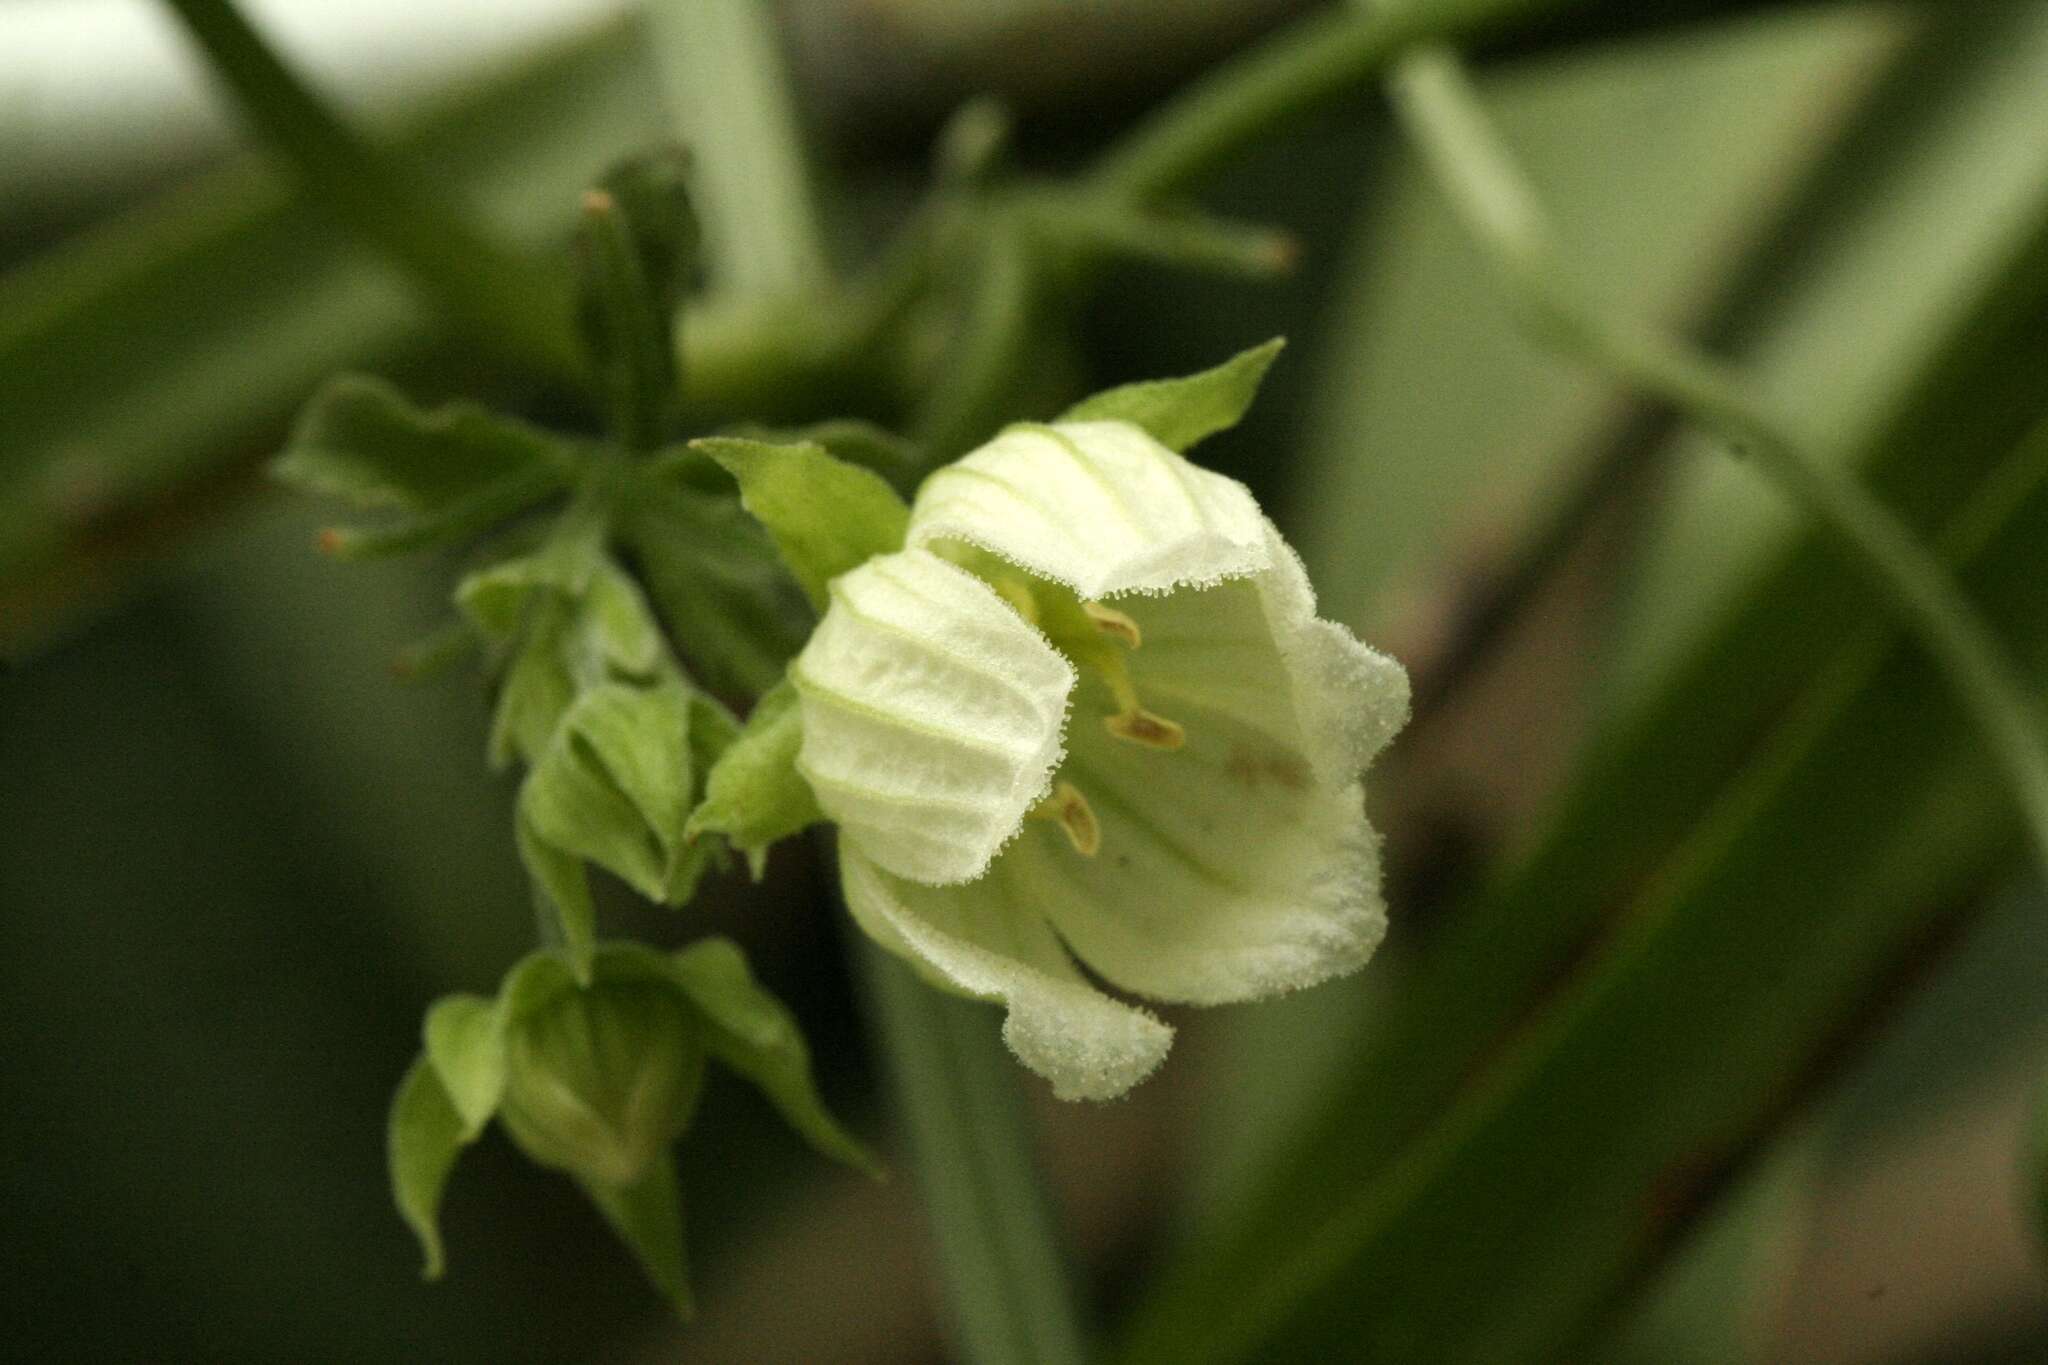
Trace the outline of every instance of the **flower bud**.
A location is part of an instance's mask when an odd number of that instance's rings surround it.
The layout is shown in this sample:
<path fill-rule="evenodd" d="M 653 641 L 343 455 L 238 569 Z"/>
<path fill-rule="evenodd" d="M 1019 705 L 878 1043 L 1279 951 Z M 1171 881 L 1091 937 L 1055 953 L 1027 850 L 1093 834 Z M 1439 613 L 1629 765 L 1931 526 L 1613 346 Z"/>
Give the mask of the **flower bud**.
<path fill-rule="evenodd" d="M 508 1027 L 506 1087 L 500 1115 L 513 1137 L 532 1159 L 604 1187 L 632 1185 L 656 1163 L 688 1124 L 701 1090 L 706 1051 L 675 988 L 653 979 L 600 980 L 585 988 L 567 982 L 519 1012 Z"/>

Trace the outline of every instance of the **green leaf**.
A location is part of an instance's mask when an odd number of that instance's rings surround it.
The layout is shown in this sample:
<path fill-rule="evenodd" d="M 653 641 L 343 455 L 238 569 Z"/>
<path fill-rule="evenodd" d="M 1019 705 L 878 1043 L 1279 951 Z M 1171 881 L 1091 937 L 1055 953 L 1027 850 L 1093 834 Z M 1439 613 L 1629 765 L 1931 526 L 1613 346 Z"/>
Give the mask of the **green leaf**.
<path fill-rule="evenodd" d="M 782 1003 L 756 983 L 738 946 L 723 938 L 711 938 L 677 952 L 673 958 L 674 978 L 709 1025 L 706 1041 L 710 1055 L 757 1084 L 784 1117 L 815 1150 L 876 1176 L 882 1171 L 873 1153 L 843 1129 L 824 1107 L 815 1087 L 808 1049 L 795 1018 Z"/>
<path fill-rule="evenodd" d="M 773 685 L 808 634 L 810 614 L 790 574 L 781 566 L 768 533 L 727 494 L 712 495 L 688 486 L 668 464 L 657 462 L 640 472 L 639 480 L 619 504 L 619 532 L 645 582 L 649 599 L 695 676 L 719 695 L 759 695 Z"/>
<path fill-rule="evenodd" d="M 425 1052 L 444 1091 L 463 1123 L 463 1141 L 473 1141 L 496 1111 L 505 1081 L 505 1060 L 497 1010 L 493 1001 L 474 995 L 450 995 L 439 1000 L 428 1010 L 423 1027 Z"/>
<path fill-rule="evenodd" d="M 441 1277 L 445 1267 L 444 1249 L 438 1226 L 438 1211 L 446 1183 L 466 1138 L 464 1122 L 425 1056 L 415 1059 L 396 1092 L 388 1120 L 387 1155 L 392 1190 L 399 1212 L 418 1238 L 424 1257 L 423 1276 L 429 1280 Z"/>
<path fill-rule="evenodd" d="M 794 767 L 802 736 L 798 694 L 785 678 L 760 699 L 740 734 L 708 773 L 703 799 L 686 824 L 686 838 L 706 834 L 721 834 L 745 856 L 756 882 L 763 876 L 769 846 L 825 818 L 810 787 Z"/>
<path fill-rule="evenodd" d="M 916 443 L 872 422 L 856 419 L 833 419 L 797 427 L 781 428 L 739 423 L 720 434 L 728 436 L 777 445 L 807 443 L 822 446 L 834 457 L 876 473 L 901 495 L 910 495 L 927 468 L 927 457 Z M 687 457 L 698 464 L 697 456 Z"/>
<path fill-rule="evenodd" d="M 1384 1136 L 1367 1127 L 1368 1147 L 1314 1148 L 1312 1163 L 1264 1189 L 1256 1237 L 1214 1236 L 1140 1320 L 1125 1361 L 1321 1358 L 1365 1322 L 1383 1359 L 1548 1359 L 1570 1351 L 1678 1234 L 1673 1219 L 1766 1136 L 1844 1030 L 1924 957 L 1927 945 L 2015 845 L 2016 822 L 1937 677 L 1879 621 L 1868 621 L 1802 689 L 1759 746 L 1713 794 L 1670 851 L 1650 861 L 1591 958 L 1454 1096 L 1449 1112 L 1372 1177 L 1356 1166 L 1361 1152 L 1383 1152 Z M 2039 597 L 2039 548 L 2048 533 L 2048 420 L 1951 520 L 1952 542 L 1975 553 L 1969 585 L 2038 678 L 2048 662 L 2048 622 Z M 1511 909 L 1579 918 L 1586 882 L 1552 878 L 1529 888 Z M 1409 1108 L 1413 1058 L 1395 1054 L 1384 1074 L 1395 1106 Z M 1464 964 L 1466 990 L 1498 989 L 1492 960 Z M 1356 1099 L 1363 1073 L 1331 1088 L 1333 1102 Z M 1435 1025 L 1463 1030 L 1431 988 Z M 1218 1299 L 1225 1288 L 1261 1306 L 1249 1315 Z M 1465 924 L 1439 951 L 1470 952 Z M 1669 768 L 1640 765 L 1642 782 L 1666 780 Z M 1719 668 L 1718 689 L 1746 672 Z"/>
<path fill-rule="evenodd" d="M 364 375 L 343 375 L 328 382 L 308 404 L 283 451 L 270 466 L 274 476 L 305 490 L 344 498 L 362 507 L 390 507 L 417 513 L 436 512 L 509 480 L 534 489 L 535 498 L 564 485 L 575 460 L 569 442 L 466 402 L 425 413 L 411 405 L 393 385 Z"/>
<path fill-rule="evenodd" d="M 672 1161 L 661 1158 L 636 1183 L 626 1186 L 611 1186 L 584 1180 L 577 1181 L 623 1243 L 632 1251 L 652 1284 L 683 1319 L 694 1316 L 695 1302 L 689 1285 L 680 1193 Z"/>
<path fill-rule="evenodd" d="M 1286 343 L 1277 337 L 1208 370 L 1182 378 L 1139 382 L 1117 387 L 1092 396 L 1062 414 L 1059 421 L 1122 420 L 1141 427 L 1168 448 L 1182 453 L 1213 433 L 1234 426 L 1249 408 L 1265 375 Z"/>
<path fill-rule="evenodd" d="M 905 503 L 879 475 L 837 458 L 815 443 L 780 445 L 731 437 L 710 437 L 691 442 L 691 447 L 713 458 L 738 480 L 742 505 L 768 529 L 783 559 L 816 609 L 824 610 L 827 582 L 872 558 L 901 548 L 909 515 Z"/>

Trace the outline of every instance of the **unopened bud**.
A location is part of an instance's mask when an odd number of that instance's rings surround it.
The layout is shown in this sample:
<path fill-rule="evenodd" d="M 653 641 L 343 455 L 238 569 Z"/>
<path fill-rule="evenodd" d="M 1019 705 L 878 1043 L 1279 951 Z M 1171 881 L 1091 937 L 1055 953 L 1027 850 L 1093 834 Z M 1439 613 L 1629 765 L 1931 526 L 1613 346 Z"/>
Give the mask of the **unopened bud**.
<path fill-rule="evenodd" d="M 510 1132 L 532 1159 L 601 1185 L 616 1187 L 632 1184 L 648 1171 L 688 1124 L 701 1089 L 706 1053 L 683 1003 L 669 986 L 652 980 L 601 981 L 587 988 L 572 986 L 557 992 L 509 1025 L 507 1085 L 500 1114 Z"/>

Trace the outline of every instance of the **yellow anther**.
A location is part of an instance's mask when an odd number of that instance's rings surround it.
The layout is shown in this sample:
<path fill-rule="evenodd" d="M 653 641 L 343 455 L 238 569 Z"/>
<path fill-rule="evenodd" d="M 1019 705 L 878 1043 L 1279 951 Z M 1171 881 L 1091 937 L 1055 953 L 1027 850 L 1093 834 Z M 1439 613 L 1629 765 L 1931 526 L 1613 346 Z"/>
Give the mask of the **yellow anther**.
<path fill-rule="evenodd" d="M 1093 601 L 1083 601 L 1080 606 L 1083 612 L 1098 631 L 1133 649 L 1140 647 L 1142 640 L 1140 629 L 1134 619 L 1122 612 Z"/>
<path fill-rule="evenodd" d="M 1169 751 L 1181 749 L 1185 742 L 1185 731 L 1181 725 L 1139 706 L 1104 718 L 1105 727 L 1113 737 L 1152 748 Z"/>
<path fill-rule="evenodd" d="M 1101 840 L 1100 827 L 1092 808 L 1077 788 L 1070 782 L 1060 781 L 1051 794 L 1031 810 L 1031 817 L 1050 820 L 1059 825 L 1076 851 L 1084 856 L 1093 857 L 1098 853 Z"/>

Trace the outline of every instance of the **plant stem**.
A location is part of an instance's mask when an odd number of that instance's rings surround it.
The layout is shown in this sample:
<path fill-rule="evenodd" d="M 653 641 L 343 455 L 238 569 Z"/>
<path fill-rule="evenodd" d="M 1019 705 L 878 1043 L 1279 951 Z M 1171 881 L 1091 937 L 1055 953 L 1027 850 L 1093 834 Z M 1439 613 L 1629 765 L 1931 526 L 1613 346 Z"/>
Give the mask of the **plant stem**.
<path fill-rule="evenodd" d="M 1671 338 L 1605 315 L 1580 296 L 1558 267 L 1544 217 L 1534 195 L 1496 137 L 1458 57 L 1447 49 L 1428 48 L 1403 55 L 1388 82 L 1397 115 L 1445 194 L 1496 268 L 1533 334 L 1669 404 L 1755 462 L 1789 498 L 1824 526 L 1911 631 L 1950 684 L 2001 767 L 2025 817 L 2042 866 L 2048 870 L 2048 732 L 1999 643 L 1942 565 L 1854 477 L 1812 458 L 1754 401 L 1724 365 Z"/>
<path fill-rule="evenodd" d="M 975 1365 L 1073 1365 L 1085 1358 L 1046 1205 L 1034 1176 L 1018 1067 L 998 1042 L 988 1007 L 942 994 L 918 979 L 905 964 L 863 937 L 859 946 L 873 1021 L 890 1061 L 899 1106 L 908 1123 L 916 1166 L 963 1353 Z"/>
<path fill-rule="evenodd" d="M 300 80 L 229 0 L 168 0 L 210 62 L 213 71 L 266 142 L 289 161 L 316 199 L 391 258 L 484 342 L 525 367 L 559 378 L 579 379 L 583 366 L 573 335 L 567 278 L 492 240 L 369 148 Z"/>
<path fill-rule="evenodd" d="M 780 57 L 770 11 L 761 0 L 654 0 L 645 10 L 656 64 L 677 135 L 700 157 L 697 208 L 703 225 L 714 288 L 749 295 L 787 296 L 818 288 L 830 279 L 821 226 L 806 167 L 786 64 Z"/>
<path fill-rule="evenodd" d="M 985 1008 L 940 994 L 861 934 L 860 947 L 873 1024 L 896 1081 L 901 1116 L 909 1131 L 947 1294 L 968 1357 L 979 1365 L 1077 1365 L 1083 1356 L 1062 1262 L 1032 1165 L 1028 1123 L 1018 1088 L 1017 1068 L 997 1042 Z M 826 259 L 788 104 L 787 79 L 755 0 L 676 0 L 657 5 L 673 41 L 665 64 L 680 78 L 694 74 L 705 83 L 682 92 L 690 101 L 711 100 L 698 149 L 705 184 L 713 197 L 703 213 L 709 247 L 727 274 L 727 297 L 743 308 L 759 301 L 772 308 L 786 299 L 776 291 L 819 281 L 794 270 L 823 272 Z M 890 270 L 884 266 L 878 303 L 884 315 L 889 309 Z M 750 66 L 747 72 L 698 70 L 705 66 Z M 721 244 L 714 224 L 731 233 Z"/>
<path fill-rule="evenodd" d="M 1368 79 L 1414 42 L 1457 40 L 1509 21 L 1531 22 L 1573 7 L 1573 0 L 1441 0 L 1433 5 L 1390 7 L 1365 12 L 1341 6 L 1292 25 L 1169 101 L 1127 134 L 1096 165 L 1088 178 L 1095 189 L 1138 200 L 1152 200 L 1171 194 L 1279 124 Z"/>

